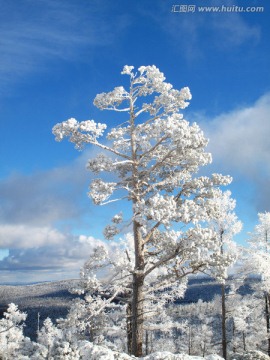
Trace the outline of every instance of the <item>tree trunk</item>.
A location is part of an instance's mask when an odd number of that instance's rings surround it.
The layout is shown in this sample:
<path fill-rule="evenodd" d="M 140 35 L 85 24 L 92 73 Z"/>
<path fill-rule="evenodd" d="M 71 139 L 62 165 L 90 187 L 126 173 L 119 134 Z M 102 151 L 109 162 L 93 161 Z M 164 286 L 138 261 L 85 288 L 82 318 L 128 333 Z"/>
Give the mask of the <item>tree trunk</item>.
<path fill-rule="evenodd" d="M 221 285 L 222 295 L 222 350 L 223 358 L 226 360 L 227 358 L 227 345 L 226 326 L 226 312 L 225 293 L 225 285 L 223 284 Z"/>
<path fill-rule="evenodd" d="M 132 308 L 132 355 L 135 355 L 137 357 L 141 357 L 143 352 L 143 331 L 144 309 L 144 252 L 143 239 L 140 232 L 140 226 L 135 220 L 133 226 L 134 233 L 135 255 L 135 270 L 133 276 L 133 285 Z"/>
<path fill-rule="evenodd" d="M 222 350 L 223 358 L 226 360 L 227 360 L 227 343 L 226 324 L 226 307 L 225 288 L 225 284 L 221 284 L 221 291 L 222 311 Z M 220 232 L 220 246 L 221 254 L 225 253 L 224 252 L 223 245 L 223 239 L 224 229 L 221 229 Z"/>
<path fill-rule="evenodd" d="M 189 325 L 189 330 L 188 345 L 188 355 L 191 355 L 191 343 L 192 345 L 191 336 L 191 328 Z"/>
<path fill-rule="evenodd" d="M 133 233 L 134 239 L 135 261 L 135 267 L 133 275 L 132 311 L 132 355 L 138 357 L 142 357 L 143 339 L 143 323 L 144 301 L 144 250 L 143 238 L 141 232 L 141 225 L 135 220 L 133 220 Z M 141 190 L 138 180 L 139 175 L 138 170 L 137 153 L 137 149 L 135 131 L 135 123 L 134 104 L 135 100 L 132 87 L 130 88 L 130 128 L 131 146 L 132 162 L 133 160 L 132 169 L 132 179 L 133 201 L 133 206 L 138 202 L 140 197 L 139 195 Z"/>
<path fill-rule="evenodd" d="M 242 335 L 243 339 L 243 349 L 245 353 L 246 350 L 246 336 L 244 331 Z"/>
<path fill-rule="evenodd" d="M 233 353 L 236 353 L 235 337 L 235 323 L 233 318 L 232 323 L 232 336 L 233 350 L 232 348 Z"/>
<path fill-rule="evenodd" d="M 205 357 L 206 349 L 206 341 L 203 342 L 202 353 L 202 357 L 204 358 Z"/>
<path fill-rule="evenodd" d="M 148 331 L 146 331 L 145 338 L 145 355 L 148 355 L 149 353 L 149 335 Z"/>
<path fill-rule="evenodd" d="M 127 305 L 126 313 L 127 319 L 126 318 L 127 328 L 127 350 L 129 355 L 131 354 L 132 350 L 132 326 L 131 315 L 132 311 L 131 307 L 131 303 L 129 302 Z"/>
<path fill-rule="evenodd" d="M 269 294 L 266 293 L 265 296 L 265 310 L 266 322 L 268 338 L 268 349 L 267 351 L 269 357 L 270 355 L 270 321 L 269 304 Z"/>
<path fill-rule="evenodd" d="M 143 280 L 144 282 L 143 276 L 137 275 L 139 274 L 134 274 L 133 287 L 133 291 L 132 314 L 132 354 L 138 357 L 142 357 L 143 334 L 143 309 Z"/>

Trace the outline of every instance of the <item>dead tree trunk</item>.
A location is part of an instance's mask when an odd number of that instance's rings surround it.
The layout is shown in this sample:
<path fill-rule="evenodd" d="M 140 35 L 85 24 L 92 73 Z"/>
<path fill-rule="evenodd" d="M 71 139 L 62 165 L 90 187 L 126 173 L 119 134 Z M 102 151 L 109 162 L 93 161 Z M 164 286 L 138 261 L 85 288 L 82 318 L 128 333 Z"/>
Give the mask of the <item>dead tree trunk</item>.
<path fill-rule="evenodd" d="M 268 338 L 268 347 L 267 351 L 269 357 L 270 355 L 270 320 L 269 303 L 269 298 L 270 298 L 269 294 L 266 293 L 265 296 L 265 310 L 266 322 Z"/>
<path fill-rule="evenodd" d="M 189 326 L 189 330 L 188 343 L 188 355 L 191 355 L 192 338 L 191 330 L 191 326 Z"/>
<path fill-rule="evenodd" d="M 148 355 L 149 353 L 149 335 L 148 331 L 146 331 L 145 336 L 145 355 Z"/>
<path fill-rule="evenodd" d="M 233 353 L 236 353 L 235 337 L 235 332 L 236 332 L 234 319 L 233 318 L 232 325 L 232 335 L 233 347 L 232 351 L 233 349 Z"/>
<path fill-rule="evenodd" d="M 226 324 L 226 308 L 225 289 L 225 285 L 223 284 L 221 285 L 222 295 L 222 333 L 222 350 L 223 358 L 226 360 L 227 360 L 227 343 Z"/>
<path fill-rule="evenodd" d="M 243 341 L 243 349 L 245 353 L 246 350 L 246 336 L 244 330 L 242 335 Z"/>
<path fill-rule="evenodd" d="M 131 304 L 132 303 L 128 302 L 126 310 L 126 317 L 127 329 L 127 350 L 129 355 L 131 354 L 132 350 L 132 324 L 131 317 L 132 311 Z"/>

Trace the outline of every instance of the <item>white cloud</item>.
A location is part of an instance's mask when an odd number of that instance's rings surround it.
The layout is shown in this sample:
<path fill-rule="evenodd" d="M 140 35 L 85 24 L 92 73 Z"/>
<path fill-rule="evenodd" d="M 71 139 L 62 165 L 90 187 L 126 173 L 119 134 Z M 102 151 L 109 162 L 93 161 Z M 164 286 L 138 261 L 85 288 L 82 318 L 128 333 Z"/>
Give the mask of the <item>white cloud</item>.
<path fill-rule="evenodd" d="M 32 226 L 47 226 L 56 222 L 63 220 L 73 219 L 74 222 L 79 219 L 81 215 L 85 210 L 85 203 L 91 204 L 86 195 L 91 176 L 89 172 L 85 170 L 86 159 L 90 156 L 91 151 L 85 151 L 80 157 L 66 166 L 56 168 L 27 175 L 16 173 L 0 180 L 0 195 L 1 199 L 0 208 L 0 223 L 5 224 L 28 224 Z"/>
<path fill-rule="evenodd" d="M 213 155 L 216 163 L 221 163 L 224 168 L 233 169 L 239 173 L 255 179 L 259 176 L 270 175 L 270 142 L 269 138 L 270 130 L 270 94 L 266 94 L 259 99 L 256 103 L 250 106 L 240 108 L 230 112 L 222 114 L 215 118 L 205 123 L 206 134 L 210 139 L 209 148 Z"/>
<path fill-rule="evenodd" d="M 208 150 L 213 154 L 213 165 L 214 171 L 218 171 L 232 175 L 239 193 L 234 196 L 242 194 L 242 201 L 248 201 L 253 203 L 248 205 L 253 207 L 254 212 L 263 211 L 270 211 L 270 206 L 269 202 L 270 192 L 269 182 L 270 174 L 270 142 L 269 138 L 270 130 L 270 93 L 263 96 L 250 106 L 243 106 L 230 112 L 221 114 L 213 119 L 204 119 L 202 126 L 207 136 L 210 140 Z"/>
<path fill-rule="evenodd" d="M 39 244 L 43 246 L 35 247 L 27 247 L 11 249 L 8 256 L 5 257 L 0 263 L 1 272 L 4 272 L 6 281 L 15 281 L 17 273 L 17 281 L 28 282 L 33 281 L 56 280 L 62 278 L 73 277 L 78 278 L 80 269 L 94 248 L 98 245 L 104 244 L 106 246 L 110 246 L 109 244 L 90 236 L 77 236 L 62 234 L 56 230 L 50 229 L 51 236 L 51 240 L 55 240 L 55 242 L 47 243 L 45 242 Z M 21 274 L 27 275 L 27 277 L 22 276 Z"/>
<path fill-rule="evenodd" d="M 45 246 L 49 245 L 64 244 L 65 239 L 66 237 L 56 229 L 54 229 L 48 226 L 46 227 L 35 227 L 23 224 L 15 225 L 6 224 L 2 225 L 0 223 L 0 229 L 1 247 L 4 248 L 14 249 L 19 248 L 28 248 Z"/>
<path fill-rule="evenodd" d="M 97 150 L 93 149 L 82 153 L 77 159 L 66 166 L 57 168 L 28 175 L 15 174 L 0 181 L 0 249 L 9 249 L 9 255 L 6 251 L 4 259 L 2 254 L 0 262 L 0 268 L 3 274 L 2 281 L 16 281 L 16 276 L 22 282 L 53 280 L 71 277 L 78 277 L 80 268 L 86 260 L 95 246 L 104 242 L 91 236 L 74 235 L 74 230 L 77 234 L 80 228 L 84 226 L 84 217 L 87 213 L 87 223 L 88 233 L 91 227 L 95 232 L 100 225 L 98 215 L 94 214 L 94 221 L 92 221 L 90 215 L 93 211 L 91 207 L 91 200 L 87 198 L 88 185 L 92 176 L 85 168 L 86 160 L 95 154 Z"/>
<path fill-rule="evenodd" d="M 77 159 L 66 166 L 27 175 L 19 174 L 14 174 L 0 181 L 0 250 L 10 249 L 10 254 L 0 264 L 7 271 L 29 268 L 37 266 L 41 277 L 45 277 L 45 271 L 50 271 L 52 266 L 62 275 L 74 271 L 77 275 L 80 267 L 89 255 L 93 246 L 98 241 L 91 237 L 83 236 L 79 237 L 73 234 L 84 233 L 99 236 L 106 223 L 105 217 L 111 218 L 110 213 L 115 211 L 115 207 L 106 210 L 95 207 L 87 196 L 88 186 L 91 180 L 91 173 L 84 168 L 88 158 L 96 155 L 96 148 L 82 152 Z M 1 252 L 0 260 L 4 257 Z M 50 278 L 54 278 L 53 272 Z"/>

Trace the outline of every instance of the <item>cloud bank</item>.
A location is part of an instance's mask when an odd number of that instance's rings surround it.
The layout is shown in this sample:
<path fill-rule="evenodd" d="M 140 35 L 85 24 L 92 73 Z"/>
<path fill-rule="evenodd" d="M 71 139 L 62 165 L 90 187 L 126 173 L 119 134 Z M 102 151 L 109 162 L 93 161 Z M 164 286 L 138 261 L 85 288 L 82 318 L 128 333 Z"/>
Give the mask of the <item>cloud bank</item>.
<path fill-rule="evenodd" d="M 86 159 L 91 156 L 91 152 L 86 151 L 67 166 L 57 168 L 28 175 L 20 174 L 14 174 L 0 181 L 0 249 L 9 249 L 9 255 L 5 252 L 2 256 L 7 255 L 0 262 L 0 268 L 5 272 L 7 280 L 9 275 L 16 282 L 16 274 L 26 271 L 35 271 L 35 273 L 28 273 L 27 279 L 33 278 L 38 279 L 38 272 L 44 280 L 62 276 L 64 271 L 78 278 L 80 267 L 87 258 L 94 246 L 100 242 L 93 237 L 85 237 L 73 234 L 73 230 L 81 226 L 83 217 L 89 210 L 91 203 L 86 194 L 91 177 L 90 173 L 85 170 Z M 91 228 L 91 219 L 88 215 L 89 224 Z"/>
<path fill-rule="evenodd" d="M 220 171 L 232 173 L 235 179 L 239 179 L 242 181 L 249 181 L 255 188 L 256 194 L 254 201 L 257 211 L 270 211 L 270 206 L 269 202 L 270 192 L 269 182 L 270 174 L 270 141 L 269 137 L 270 131 L 270 94 L 266 93 L 251 106 L 243 106 L 230 112 L 222 114 L 212 119 L 204 119 L 203 127 L 207 136 L 210 140 L 209 145 L 209 150 L 213 153 L 214 164 Z"/>
<path fill-rule="evenodd" d="M 38 247 L 11 249 L 8 256 L 3 259 L 0 263 L 1 280 L 2 284 L 6 282 L 25 283 L 68 279 L 75 278 L 79 278 L 79 271 L 82 266 L 95 247 L 98 245 L 104 244 L 103 241 L 90 236 L 76 236 L 59 233 L 55 243 L 48 243 Z M 35 234 L 30 235 L 35 237 Z"/>

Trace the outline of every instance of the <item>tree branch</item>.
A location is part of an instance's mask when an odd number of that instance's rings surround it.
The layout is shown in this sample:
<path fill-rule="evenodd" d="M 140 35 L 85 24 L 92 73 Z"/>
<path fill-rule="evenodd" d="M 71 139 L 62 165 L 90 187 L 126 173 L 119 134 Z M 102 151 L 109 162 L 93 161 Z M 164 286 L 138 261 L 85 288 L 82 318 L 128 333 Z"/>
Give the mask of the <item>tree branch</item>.
<path fill-rule="evenodd" d="M 133 161 L 132 158 L 122 153 L 118 152 L 118 151 L 107 146 L 102 144 L 97 141 L 94 141 L 90 143 L 94 145 L 95 145 L 103 149 L 113 153 L 116 155 L 126 159 L 130 161 L 131 162 Z"/>
<path fill-rule="evenodd" d="M 167 135 L 165 136 L 163 136 L 152 148 L 148 150 L 144 153 L 140 155 L 140 159 L 141 159 L 145 156 L 153 151 L 165 140 L 169 138 L 169 136 Z"/>

